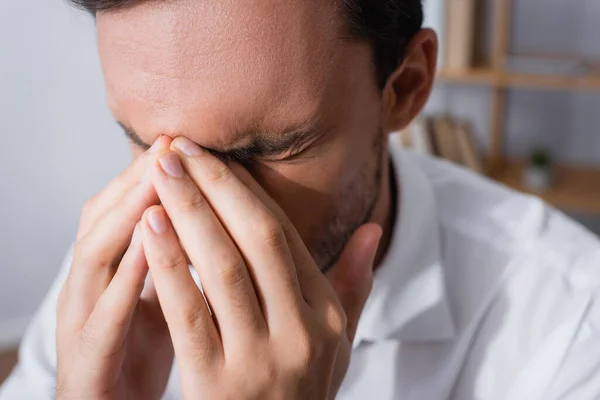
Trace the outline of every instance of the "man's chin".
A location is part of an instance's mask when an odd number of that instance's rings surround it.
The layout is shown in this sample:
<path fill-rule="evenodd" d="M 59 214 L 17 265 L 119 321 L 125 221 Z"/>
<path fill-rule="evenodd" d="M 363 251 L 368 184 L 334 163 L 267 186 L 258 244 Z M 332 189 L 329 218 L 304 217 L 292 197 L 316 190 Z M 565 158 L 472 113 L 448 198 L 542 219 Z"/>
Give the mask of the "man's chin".
<path fill-rule="evenodd" d="M 352 233 L 351 231 L 341 237 L 337 237 L 335 241 L 330 240 L 326 241 L 324 240 L 319 244 L 313 247 L 309 247 L 310 253 L 313 259 L 323 274 L 326 274 L 332 270 L 338 262 Z M 330 239 L 334 236 L 330 233 L 327 237 Z"/>
<path fill-rule="evenodd" d="M 326 275 L 329 272 L 338 264 L 340 258 L 343 251 L 343 248 L 339 253 L 332 257 L 330 257 L 329 261 L 326 262 L 318 265 L 322 273 Z"/>

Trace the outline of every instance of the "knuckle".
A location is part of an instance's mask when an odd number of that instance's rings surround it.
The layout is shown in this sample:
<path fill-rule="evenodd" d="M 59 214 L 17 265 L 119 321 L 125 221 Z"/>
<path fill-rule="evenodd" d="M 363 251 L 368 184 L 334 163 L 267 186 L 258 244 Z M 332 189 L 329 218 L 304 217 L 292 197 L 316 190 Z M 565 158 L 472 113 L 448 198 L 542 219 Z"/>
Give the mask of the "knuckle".
<path fill-rule="evenodd" d="M 281 248 L 287 246 L 287 239 L 284 231 L 276 219 L 269 216 L 264 218 L 262 222 L 259 224 L 260 234 L 264 242 L 268 245 L 273 248 Z"/>
<path fill-rule="evenodd" d="M 193 213 L 204 209 L 209 205 L 204 197 L 199 191 L 195 191 L 191 196 L 189 196 L 185 199 L 180 201 L 179 206 L 180 210 L 185 213 Z"/>
<path fill-rule="evenodd" d="M 329 318 L 329 330 L 334 340 L 339 340 L 346 331 L 348 322 L 347 317 L 344 311 L 340 307 L 332 306 Z"/>
<path fill-rule="evenodd" d="M 220 279 L 225 285 L 235 287 L 242 285 L 245 279 L 245 272 L 244 274 L 246 268 L 244 259 L 240 255 L 236 255 L 230 257 L 223 262 L 219 268 L 217 268 L 217 273 Z"/>
<path fill-rule="evenodd" d="M 107 359 L 112 357 L 121 352 L 126 344 L 125 340 L 115 347 L 111 345 L 107 346 L 105 339 L 106 329 L 98 329 L 98 323 L 91 323 L 88 321 L 83 327 L 80 332 L 78 342 L 80 355 L 84 358 L 97 360 L 100 358 Z M 105 317 L 106 311 L 100 315 L 100 320 L 105 321 L 109 321 L 110 316 Z M 113 325 L 117 322 L 113 318 L 110 324 Z M 115 329 L 112 325 L 110 329 Z"/>
<path fill-rule="evenodd" d="M 83 356 L 87 356 L 91 354 L 95 348 L 97 340 L 95 332 L 93 328 L 87 322 L 81 330 L 78 343 L 80 352 Z"/>
<path fill-rule="evenodd" d="M 279 367 L 275 362 L 271 361 L 267 361 L 261 364 L 260 371 L 258 371 L 258 375 L 257 380 L 261 387 L 267 387 L 278 380 L 279 371 Z"/>
<path fill-rule="evenodd" d="M 199 307 L 190 307 L 192 308 L 183 309 L 180 318 L 183 326 L 187 332 L 195 332 L 199 325 L 203 323 L 203 310 Z"/>
<path fill-rule="evenodd" d="M 295 229 L 289 221 L 285 220 L 281 222 L 280 226 L 283 233 L 290 243 L 291 239 L 296 233 Z"/>
<path fill-rule="evenodd" d="M 296 350 L 297 354 L 296 369 L 303 371 L 308 369 L 317 362 L 320 357 L 322 352 L 323 344 L 308 331 L 305 329 L 300 331 L 296 341 Z"/>
<path fill-rule="evenodd" d="M 57 382 L 55 392 L 55 398 L 58 399 L 65 399 L 69 397 L 67 384 L 61 374 L 60 376 L 57 376 Z"/>
<path fill-rule="evenodd" d="M 76 244 L 74 251 L 74 263 L 73 268 L 77 268 L 77 264 L 83 264 L 84 266 L 93 264 L 95 267 L 103 269 L 111 266 L 113 261 L 103 255 L 107 252 L 100 251 L 97 244 L 93 242 L 86 237 L 85 237 Z"/>
<path fill-rule="evenodd" d="M 319 319 L 319 335 L 323 343 L 328 347 L 337 347 L 346 333 L 348 324 L 347 317 L 343 309 L 336 301 L 332 300 L 324 306 L 321 316 Z"/>
<path fill-rule="evenodd" d="M 206 175 L 209 182 L 214 184 L 218 184 L 226 182 L 232 178 L 233 174 L 231 170 L 226 166 L 219 163 L 214 163 L 217 164 L 207 169 Z"/>
<path fill-rule="evenodd" d="M 188 265 L 185 258 L 181 252 L 174 253 L 167 253 L 165 252 L 160 255 L 158 259 L 154 262 L 154 266 L 158 269 L 164 270 L 183 269 L 188 269 Z"/>

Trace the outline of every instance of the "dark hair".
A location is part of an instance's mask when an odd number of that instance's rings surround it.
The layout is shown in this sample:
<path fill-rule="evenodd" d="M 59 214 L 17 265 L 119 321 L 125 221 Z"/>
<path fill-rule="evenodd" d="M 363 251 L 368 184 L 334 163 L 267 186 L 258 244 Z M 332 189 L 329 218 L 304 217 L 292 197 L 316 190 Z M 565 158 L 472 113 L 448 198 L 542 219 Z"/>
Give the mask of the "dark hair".
<path fill-rule="evenodd" d="M 382 89 L 390 75 L 398 67 L 404 56 L 405 49 L 409 41 L 421 28 L 423 21 L 423 13 L 421 0 L 341 0 L 348 18 L 350 36 L 354 39 L 365 40 L 370 43 L 373 49 L 378 86 Z M 132 4 L 135 0 L 67 0 L 72 4 L 93 13 L 100 11 L 121 7 Z"/>

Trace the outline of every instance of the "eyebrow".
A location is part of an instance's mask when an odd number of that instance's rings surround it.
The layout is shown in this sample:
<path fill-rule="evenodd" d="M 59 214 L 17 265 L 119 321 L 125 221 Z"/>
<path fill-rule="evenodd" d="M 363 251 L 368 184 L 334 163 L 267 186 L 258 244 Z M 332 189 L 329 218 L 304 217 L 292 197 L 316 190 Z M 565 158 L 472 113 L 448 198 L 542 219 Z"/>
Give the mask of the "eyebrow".
<path fill-rule="evenodd" d="M 225 151 L 203 147 L 217 157 L 223 160 L 234 161 L 242 163 L 250 161 L 255 158 L 282 155 L 286 153 L 292 155 L 300 151 L 305 144 L 313 140 L 319 136 L 319 132 L 314 125 L 310 123 L 299 126 L 290 128 L 276 134 L 254 134 L 250 143 L 234 147 Z M 145 151 L 149 149 L 151 145 L 143 141 L 135 131 L 121 122 L 117 122 L 131 142 Z"/>

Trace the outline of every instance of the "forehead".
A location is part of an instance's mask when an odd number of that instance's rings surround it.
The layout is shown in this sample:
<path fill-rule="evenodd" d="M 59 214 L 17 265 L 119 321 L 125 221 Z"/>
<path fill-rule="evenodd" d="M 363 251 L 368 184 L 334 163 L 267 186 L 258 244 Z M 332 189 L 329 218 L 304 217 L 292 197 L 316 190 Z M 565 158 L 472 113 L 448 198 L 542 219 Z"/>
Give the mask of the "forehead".
<path fill-rule="evenodd" d="M 148 142 L 162 134 L 186 134 L 205 146 L 218 147 L 237 139 L 227 135 L 252 127 L 275 130 L 281 128 L 278 124 L 303 124 L 318 113 L 342 56 L 342 19 L 334 1 L 318 0 L 191 0 L 155 1 L 151 0 L 125 9 L 100 13 L 97 17 L 99 51 L 106 81 L 108 102 L 116 118 L 130 126 Z M 212 132 L 204 138 L 202 132 Z"/>

